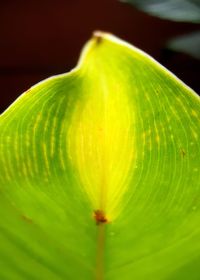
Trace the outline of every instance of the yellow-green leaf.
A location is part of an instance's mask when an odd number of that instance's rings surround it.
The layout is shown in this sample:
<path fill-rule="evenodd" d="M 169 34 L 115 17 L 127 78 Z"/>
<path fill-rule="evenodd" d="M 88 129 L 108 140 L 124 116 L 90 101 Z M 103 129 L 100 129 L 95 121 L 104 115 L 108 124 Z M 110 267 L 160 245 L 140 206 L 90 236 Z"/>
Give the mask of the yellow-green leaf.
<path fill-rule="evenodd" d="M 0 279 L 5 280 L 75 280 L 133 280 L 198 280 L 200 273 L 200 146 L 200 98 L 189 88 L 145 53 L 111 35 L 103 33 L 96 33 L 84 48 L 78 66 L 69 73 L 52 77 L 32 87 L 10 106 L 0 117 Z"/>

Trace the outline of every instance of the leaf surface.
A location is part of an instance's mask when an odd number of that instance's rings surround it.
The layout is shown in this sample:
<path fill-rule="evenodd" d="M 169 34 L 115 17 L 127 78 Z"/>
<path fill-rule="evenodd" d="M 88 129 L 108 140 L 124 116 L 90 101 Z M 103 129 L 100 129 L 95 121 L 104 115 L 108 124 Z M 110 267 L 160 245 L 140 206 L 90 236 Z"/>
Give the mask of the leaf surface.
<path fill-rule="evenodd" d="M 126 2 L 132 4 L 137 8 L 151 15 L 165 19 L 175 21 L 187 22 L 198 23 L 200 22 L 200 1 L 198 0 L 121 0 L 122 2 Z"/>
<path fill-rule="evenodd" d="M 52 77 L 34 86 L 22 95 L 1 115 L 0 122 L 0 266 L 0 279 L 11 280 L 75 279 L 116 280 L 155 280 L 188 280 L 188 271 L 192 271 L 190 279 L 197 280 L 200 274 L 199 260 L 200 256 L 200 146 L 200 103 L 199 98 L 194 92 L 145 53 L 111 35 L 103 33 L 96 33 L 83 50 L 78 66 L 69 73 Z"/>
<path fill-rule="evenodd" d="M 193 58 L 200 59 L 200 31 L 196 31 L 196 32 L 191 33 L 173 38 L 168 41 L 166 47 L 171 50 L 176 52 L 180 52 L 185 53 L 193 57 Z"/>

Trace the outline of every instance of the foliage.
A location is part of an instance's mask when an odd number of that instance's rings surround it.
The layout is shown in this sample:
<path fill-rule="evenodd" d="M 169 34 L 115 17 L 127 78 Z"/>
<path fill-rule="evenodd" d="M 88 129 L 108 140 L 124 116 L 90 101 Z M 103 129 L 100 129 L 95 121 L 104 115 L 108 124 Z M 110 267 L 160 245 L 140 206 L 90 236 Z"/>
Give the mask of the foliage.
<path fill-rule="evenodd" d="M 188 54 L 193 57 L 197 59 L 200 59 L 200 31 L 196 31 L 196 32 L 191 33 L 174 38 L 169 41 L 167 45 L 168 48 L 177 52 L 182 52 Z"/>
<path fill-rule="evenodd" d="M 143 52 L 109 34 L 96 33 L 84 49 L 78 66 L 69 73 L 50 78 L 32 87 L 18 99 L 0 117 L 0 211 L 1 215 L 0 228 L 0 279 L 19 280 L 69 279 L 124 280 L 162 280 L 197 280 L 200 274 L 200 227 L 199 223 L 200 213 L 200 104 L 199 97 L 188 87 L 163 67 Z"/>
<path fill-rule="evenodd" d="M 120 0 L 123 2 L 127 2 L 132 4 L 141 10 L 154 16 L 155 16 L 166 19 L 177 21 L 200 23 L 200 1 L 198 0 Z"/>

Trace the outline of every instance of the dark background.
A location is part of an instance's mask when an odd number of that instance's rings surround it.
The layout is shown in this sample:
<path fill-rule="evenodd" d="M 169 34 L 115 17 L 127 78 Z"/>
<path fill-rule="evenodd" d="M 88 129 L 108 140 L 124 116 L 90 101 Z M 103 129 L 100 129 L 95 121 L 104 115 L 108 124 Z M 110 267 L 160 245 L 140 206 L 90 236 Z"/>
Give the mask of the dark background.
<path fill-rule="evenodd" d="M 142 12 L 138 11 L 132 6 L 120 2 L 116 0 L 49 0 L 0 0 L 0 108 L 0 112 L 6 109 L 22 92 L 26 90 L 32 85 L 49 76 L 66 72 L 73 68 L 76 64 L 81 50 L 84 44 L 90 37 L 94 30 L 101 30 L 110 32 L 142 49 L 151 55 L 173 72 L 187 84 L 200 93 L 200 84 L 199 80 L 200 66 L 200 62 L 189 56 L 179 53 L 174 53 L 167 50 L 164 47 L 167 40 L 174 36 L 185 34 L 191 31 L 198 30 L 200 25 L 173 22 L 149 16 Z"/>

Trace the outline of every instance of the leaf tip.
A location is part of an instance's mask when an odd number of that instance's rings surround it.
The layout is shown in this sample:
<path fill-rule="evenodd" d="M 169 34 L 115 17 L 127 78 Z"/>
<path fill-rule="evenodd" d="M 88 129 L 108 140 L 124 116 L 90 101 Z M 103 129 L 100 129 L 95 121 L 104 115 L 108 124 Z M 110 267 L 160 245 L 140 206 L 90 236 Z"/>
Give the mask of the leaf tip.
<path fill-rule="evenodd" d="M 106 36 L 106 35 L 110 35 L 109 34 L 108 32 L 105 32 L 97 30 L 93 32 L 93 36 L 92 36 L 94 40 L 95 40 L 97 44 L 100 44 Z"/>

